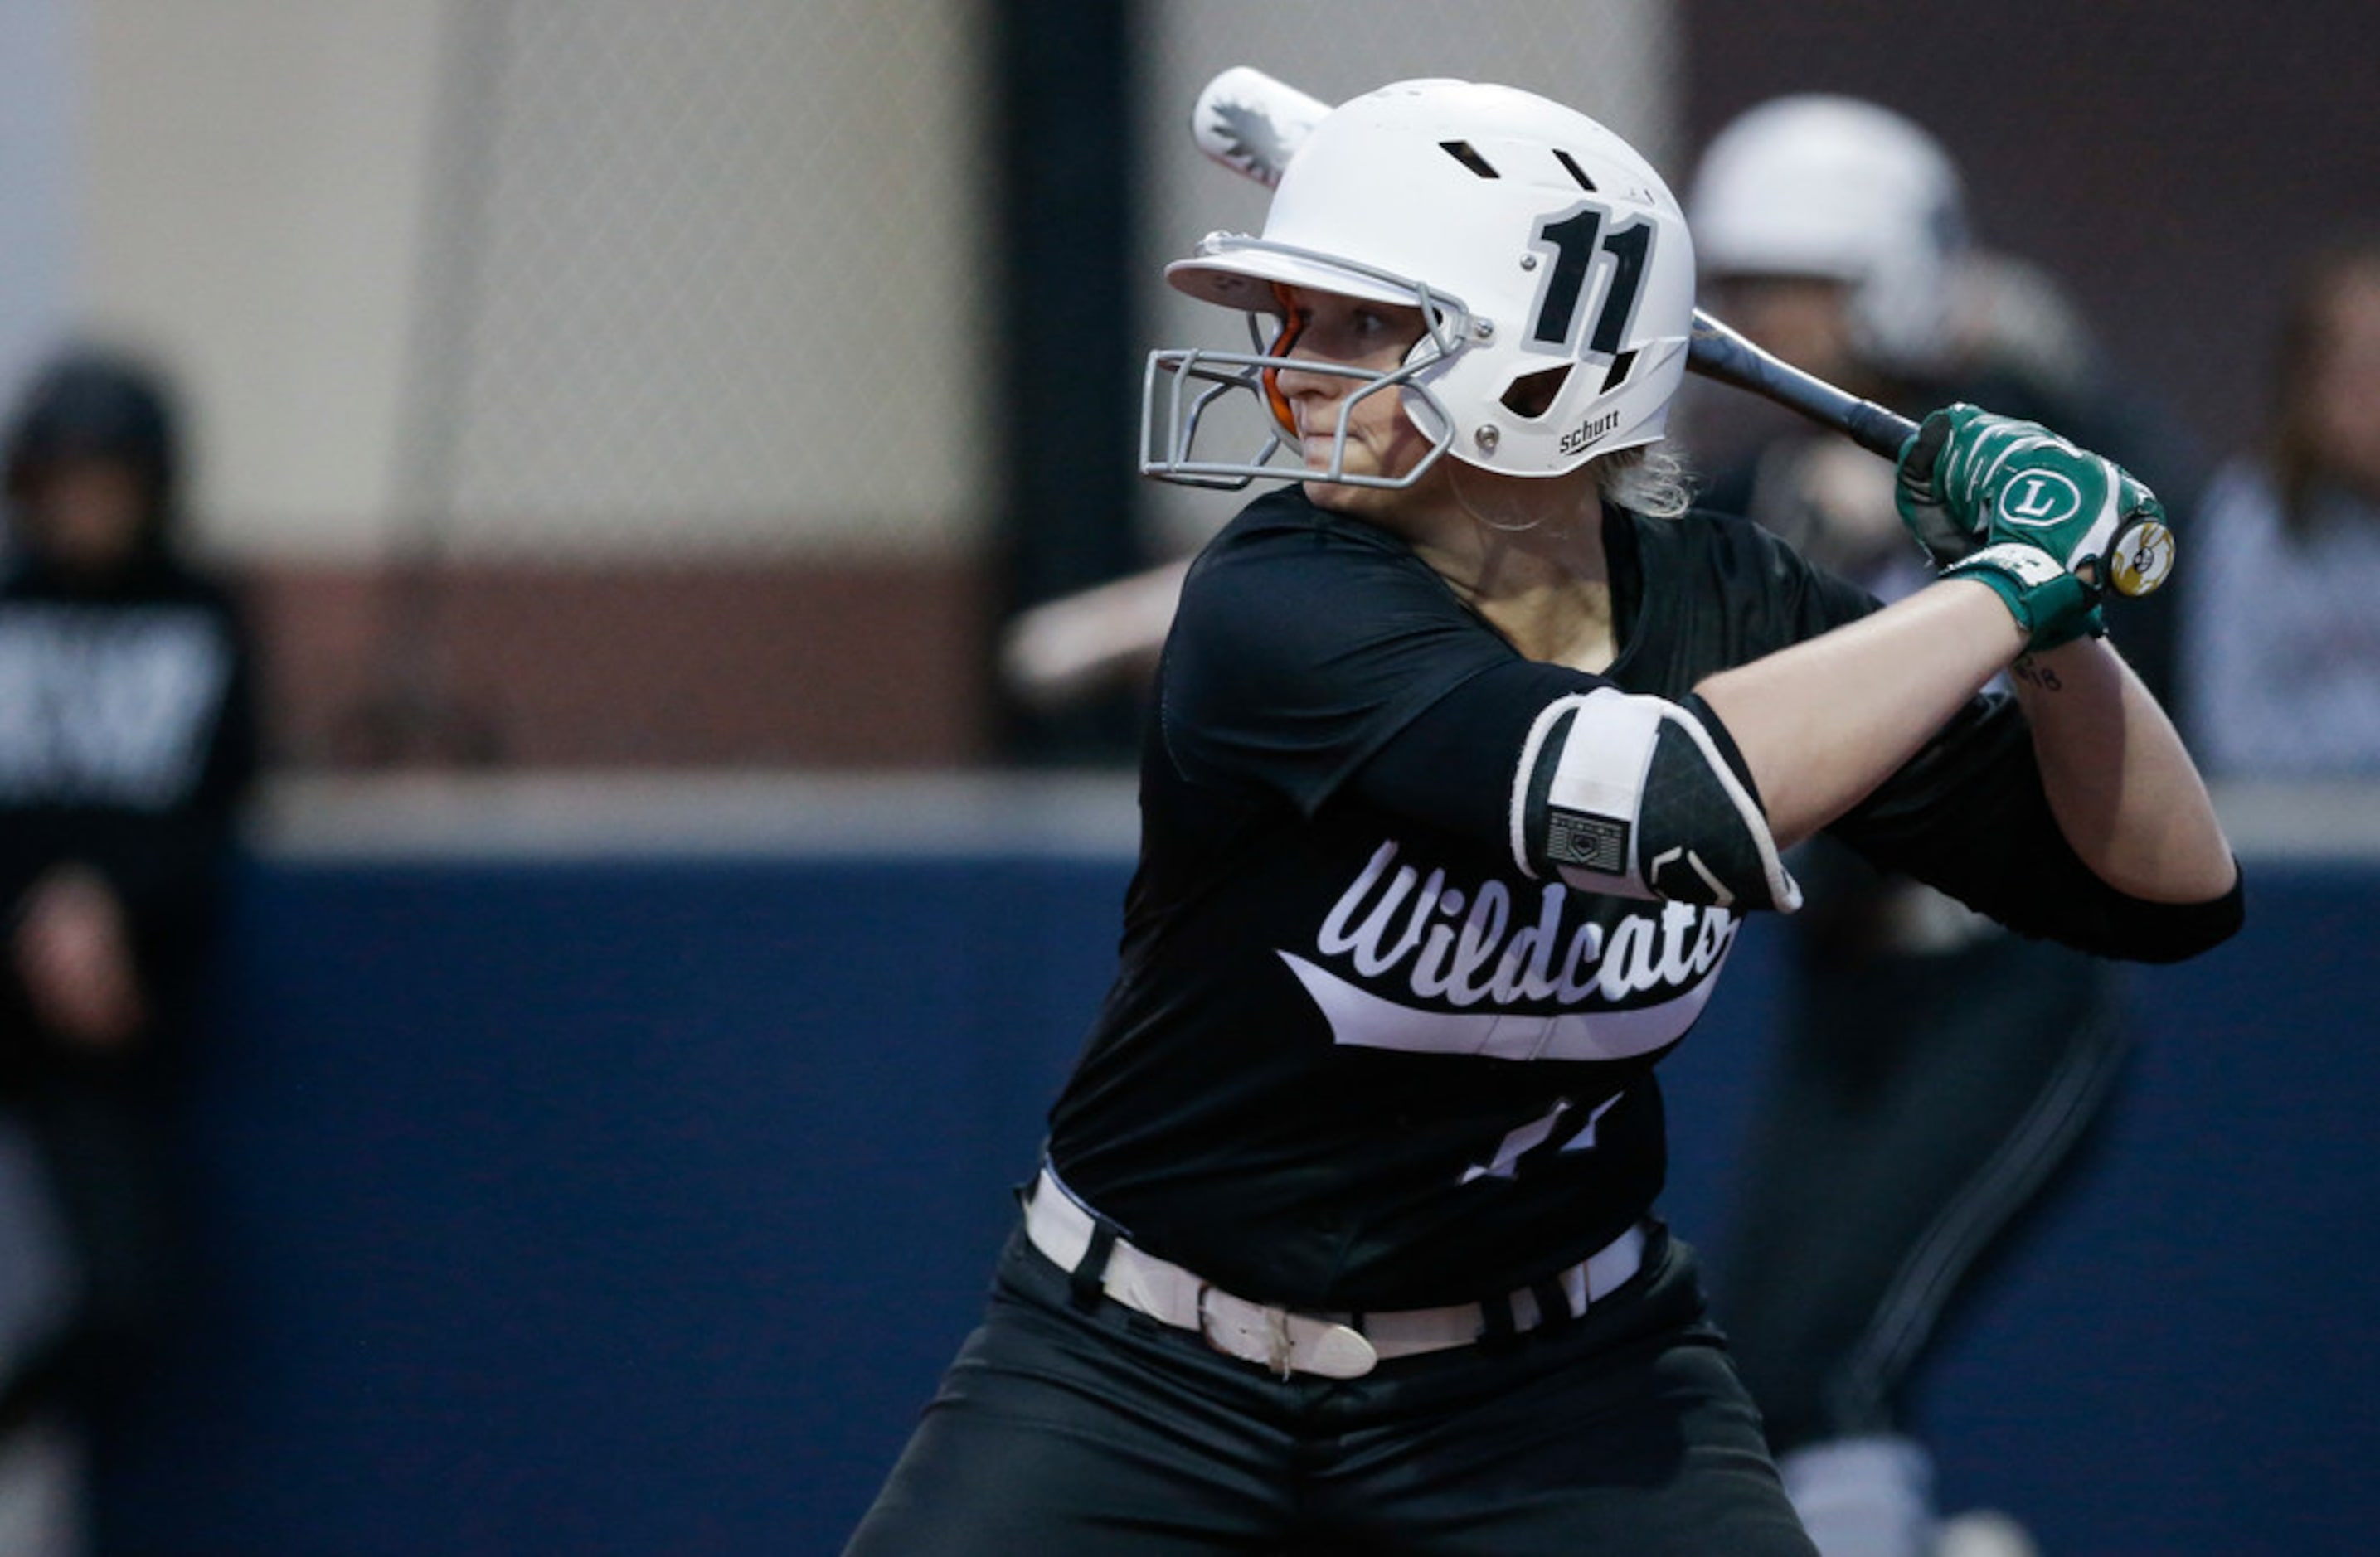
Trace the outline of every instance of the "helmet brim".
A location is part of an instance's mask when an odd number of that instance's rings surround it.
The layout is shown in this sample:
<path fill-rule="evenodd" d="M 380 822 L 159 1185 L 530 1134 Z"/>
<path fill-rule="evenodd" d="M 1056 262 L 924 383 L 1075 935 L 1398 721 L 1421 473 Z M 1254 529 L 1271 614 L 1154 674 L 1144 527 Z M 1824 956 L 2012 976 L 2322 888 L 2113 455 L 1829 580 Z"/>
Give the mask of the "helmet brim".
<path fill-rule="evenodd" d="M 1304 254 L 1253 247 L 1175 261 L 1166 266 L 1165 278 L 1175 289 L 1202 301 L 1247 311 L 1277 311 L 1271 289 L 1275 284 L 1304 287 L 1374 302 L 1411 308 L 1419 304 L 1415 289 Z"/>

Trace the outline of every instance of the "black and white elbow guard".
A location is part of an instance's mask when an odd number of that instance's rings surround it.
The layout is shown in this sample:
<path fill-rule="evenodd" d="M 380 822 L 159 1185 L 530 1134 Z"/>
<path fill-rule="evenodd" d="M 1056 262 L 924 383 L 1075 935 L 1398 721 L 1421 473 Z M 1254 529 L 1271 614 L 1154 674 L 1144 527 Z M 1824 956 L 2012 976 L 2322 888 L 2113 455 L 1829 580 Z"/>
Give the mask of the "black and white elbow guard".
<path fill-rule="evenodd" d="M 1702 722 L 1678 703 L 1603 687 L 1554 701 L 1537 716 L 1522 752 L 1511 810 L 1512 845 L 1517 863 L 1534 877 L 1550 874 L 1579 888 L 1621 896 L 1748 910 L 1799 908 L 1801 890 L 1785 869 L 1761 808 Z"/>

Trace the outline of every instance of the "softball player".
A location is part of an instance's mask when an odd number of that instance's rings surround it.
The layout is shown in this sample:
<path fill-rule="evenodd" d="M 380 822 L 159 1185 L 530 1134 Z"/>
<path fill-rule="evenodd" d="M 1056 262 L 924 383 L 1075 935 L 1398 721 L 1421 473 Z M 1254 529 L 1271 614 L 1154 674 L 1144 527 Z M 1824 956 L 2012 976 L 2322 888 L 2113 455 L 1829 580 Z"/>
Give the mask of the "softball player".
<path fill-rule="evenodd" d="M 1324 117 L 1289 165 L 1259 237 L 1216 234 L 1167 272 L 1172 285 L 1249 316 L 1256 350 L 1159 352 L 1151 368 L 1152 474 L 1209 483 L 1299 477 L 1253 501 L 1193 564 L 1162 658 L 1142 767 L 1143 839 L 1114 984 L 1063 1093 L 988 1307 L 849 1548 L 854 1552 L 1810 1552 L 1699 1290 L 1694 1256 L 1655 1216 L 1666 1151 L 1656 1066 L 1704 1008 L 1744 913 L 1799 903 L 1779 851 L 1821 827 L 2017 926 L 2122 957 L 2182 958 L 2220 941 L 2240 923 L 2238 873 L 2194 769 L 2163 714 L 2093 630 L 2093 567 L 2119 517 L 2155 501 L 2118 468 L 2033 428 L 1963 407 L 1931 416 L 1902 461 L 1905 512 L 1943 556 L 1946 578 L 1884 608 L 1744 523 L 1691 513 L 1657 443 L 1683 368 L 1694 261 L 1677 202 L 1642 156 L 1583 115 L 1508 88 L 1440 80 L 1391 84 Z M 1259 451 L 1200 453 L 1213 404 L 1244 392 L 1265 404 L 1277 428 Z M 2013 698 L 1979 690 L 2023 656 Z"/>

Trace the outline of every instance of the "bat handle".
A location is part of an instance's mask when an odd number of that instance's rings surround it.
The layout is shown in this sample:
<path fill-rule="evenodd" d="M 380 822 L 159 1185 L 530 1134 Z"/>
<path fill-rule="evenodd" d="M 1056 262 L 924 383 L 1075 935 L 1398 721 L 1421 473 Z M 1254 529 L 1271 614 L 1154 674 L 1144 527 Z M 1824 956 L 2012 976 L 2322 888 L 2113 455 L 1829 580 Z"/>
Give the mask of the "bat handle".
<path fill-rule="evenodd" d="M 1916 429 L 1916 423 L 1881 405 L 1860 398 L 1775 356 L 1701 309 L 1694 310 L 1689 340 L 1689 366 L 1696 372 L 1768 399 L 1845 434 L 1864 448 L 1888 460 L 1897 460 L 1902 445 Z"/>
<path fill-rule="evenodd" d="M 1917 430 L 1917 424 L 1912 419 L 1869 401 L 1857 400 L 1843 409 L 1843 431 L 1863 448 L 1888 460 L 1897 461 L 1903 446 Z"/>
<path fill-rule="evenodd" d="M 2177 549 L 2172 533 L 2166 524 L 2147 513 L 2130 514 L 2110 541 L 2106 555 L 2086 564 L 2088 577 L 2121 597 L 2137 598 L 2157 591 L 2171 574 Z M 1863 448 L 1894 461 L 1918 424 L 1874 403 L 1847 396 L 1836 409 L 1841 429 Z"/>

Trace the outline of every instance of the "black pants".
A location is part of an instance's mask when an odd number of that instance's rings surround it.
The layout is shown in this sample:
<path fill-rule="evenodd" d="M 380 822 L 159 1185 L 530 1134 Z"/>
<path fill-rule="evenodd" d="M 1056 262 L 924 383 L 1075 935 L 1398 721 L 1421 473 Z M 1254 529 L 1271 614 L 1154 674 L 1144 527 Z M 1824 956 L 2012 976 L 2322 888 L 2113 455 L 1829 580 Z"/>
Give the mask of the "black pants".
<path fill-rule="evenodd" d="M 1714 1271 L 1714 1310 L 1769 1424 L 1771 1446 L 1779 1454 L 1815 1440 L 1901 1430 L 1900 1400 L 1939 1326 L 2053 1188 L 2070 1177 L 2126 1058 L 2116 969 L 2062 947 L 2001 934 L 1951 953 L 1810 960 L 1798 968 L 1799 997 L 1739 1181 L 1743 1186 Z"/>
<path fill-rule="evenodd" d="M 1764 1450 L 1760 1422 L 1704 1311 L 1691 1251 L 1660 1235 L 1651 1240 L 1645 1272 L 1574 1323 L 1503 1343 L 1384 1362 L 1360 1380 L 1282 1379 L 1101 1298 L 1087 1313 L 1070 1306 L 1066 1277 L 1017 1235 L 1002 1256 L 985 1322 L 965 1343 L 845 1557 L 1242 1552 L 1410 1554 L 1813 1557 Z"/>

